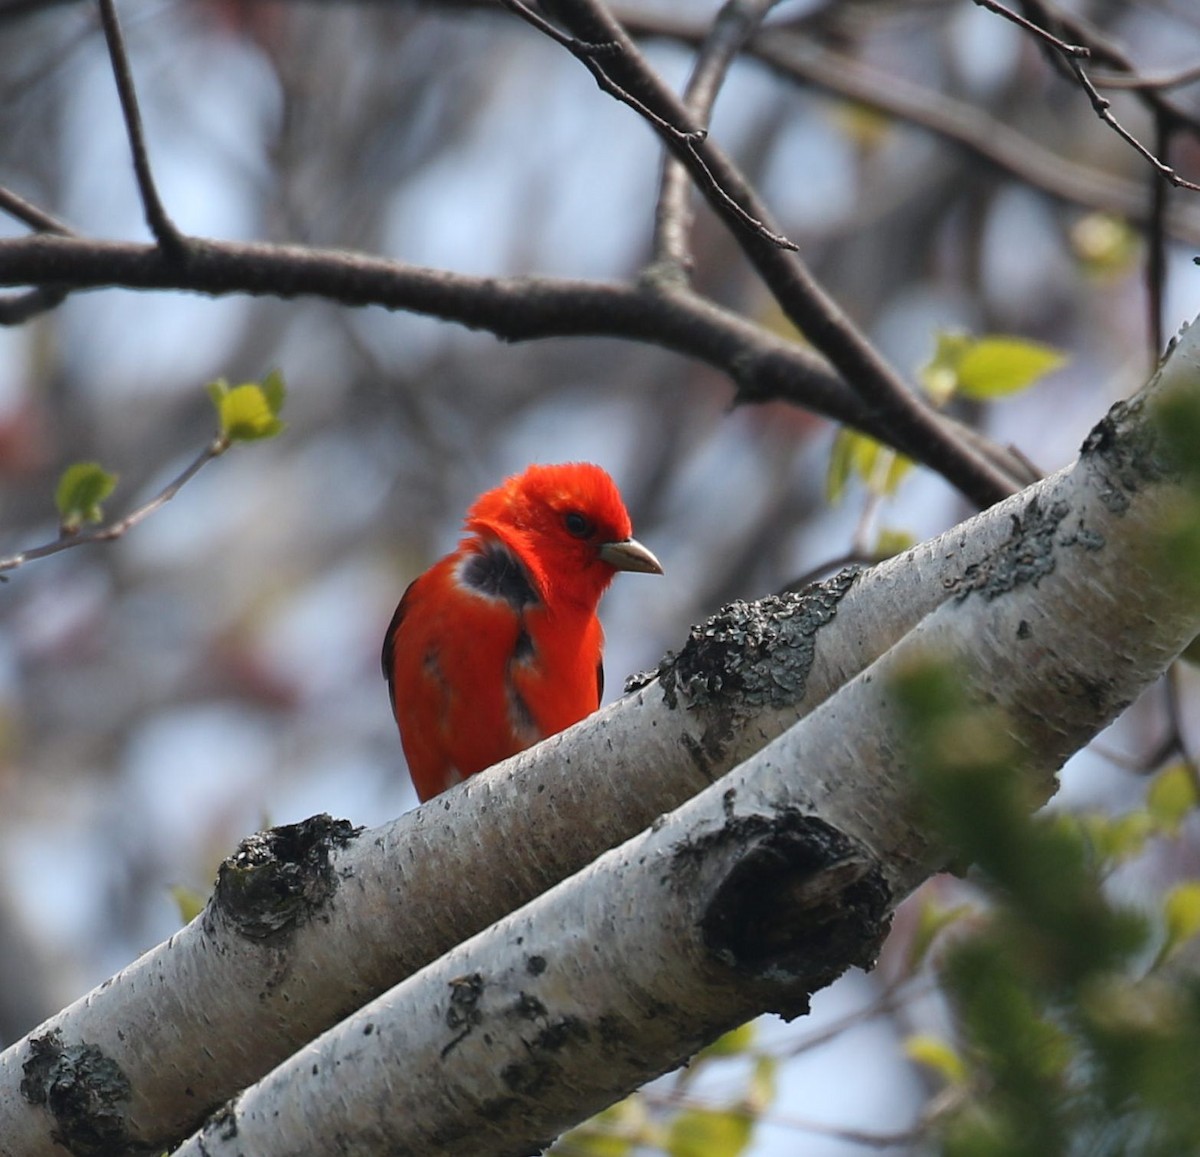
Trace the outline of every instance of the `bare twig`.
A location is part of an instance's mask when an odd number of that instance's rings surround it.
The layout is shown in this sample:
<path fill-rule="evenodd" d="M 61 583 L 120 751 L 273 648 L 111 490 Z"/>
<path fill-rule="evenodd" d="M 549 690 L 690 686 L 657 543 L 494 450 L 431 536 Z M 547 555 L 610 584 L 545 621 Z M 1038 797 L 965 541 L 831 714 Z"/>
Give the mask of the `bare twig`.
<path fill-rule="evenodd" d="M 683 95 L 684 105 L 699 124 L 707 124 L 716 98 L 732 62 L 778 0 L 726 0 L 699 51 L 694 68 Z M 690 266 L 690 248 L 688 238 L 691 222 L 689 199 L 692 186 L 687 169 L 669 154 L 664 163 L 656 212 L 654 251 L 656 264 L 670 267 L 678 277 L 685 278 Z"/>
<path fill-rule="evenodd" d="M 53 310 L 69 295 L 67 289 L 43 284 L 24 292 L 0 297 L 0 326 L 14 326 L 23 324 L 39 314 Z M 0 210 L 40 232 L 65 237 L 77 236 L 71 228 L 51 214 L 7 188 L 0 187 Z"/>
<path fill-rule="evenodd" d="M 1085 45 L 1069 43 L 1056 36 L 1045 28 L 1006 8 L 994 0 L 972 0 L 976 5 L 1009 21 L 1026 32 L 1040 39 L 1065 57 L 1076 59 L 1088 59 L 1091 55 L 1091 49 Z"/>
<path fill-rule="evenodd" d="M 677 117 L 678 109 L 671 109 L 664 113 L 657 112 L 630 90 L 616 81 L 602 65 L 603 58 L 615 56 L 623 50 L 618 41 L 587 42 L 566 34 L 520 0 L 500 0 L 501 4 L 542 33 L 566 49 L 591 72 L 601 90 L 630 107 L 660 132 L 682 142 L 703 139 L 707 132 L 703 127 L 691 124 Z"/>
<path fill-rule="evenodd" d="M 1111 102 L 1102 95 L 1083 67 L 1084 59 L 1098 60 L 1134 75 L 1137 71 L 1131 59 L 1115 44 L 1095 31 L 1083 20 L 1060 10 L 1049 0 L 1023 0 L 1026 8 L 1042 19 L 1042 24 L 1027 20 L 1028 30 L 1037 32 L 1050 47 L 1061 55 L 1066 68 L 1084 92 L 1097 115 L 1152 166 L 1158 175 L 1176 186 L 1200 192 L 1200 185 L 1186 179 L 1163 161 L 1118 120 L 1111 110 Z M 1200 121 L 1193 112 L 1184 109 L 1153 87 L 1140 87 L 1136 91 L 1159 121 L 1160 117 L 1168 129 L 1185 128 L 1194 133 L 1200 133 Z M 1049 23 L 1084 43 L 1087 51 L 1084 57 L 1074 51 L 1079 45 L 1070 45 L 1045 29 Z M 990 1 L 974 0 L 986 7 L 991 7 Z M 1006 10 L 992 8 L 1011 16 Z"/>
<path fill-rule="evenodd" d="M 41 314 L 57 308 L 68 295 L 67 291 L 43 286 L 22 293 L 0 296 L 0 326 L 14 326 L 23 324 Z"/>
<path fill-rule="evenodd" d="M 170 218 L 161 200 L 153 176 L 132 74 L 115 6 L 115 0 L 98 0 L 100 15 L 131 151 L 134 168 L 146 220 L 154 237 L 165 252 L 177 258 L 187 250 L 187 240 Z"/>
<path fill-rule="evenodd" d="M 981 505 L 988 505 L 1013 492 L 1015 482 L 1003 471 L 952 436 L 814 279 L 805 265 L 778 244 L 778 233 L 765 206 L 730 159 L 709 140 L 687 143 L 665 135 L 666 144 L 685 165 L 720 216 L 730 225 L 743 250 L 788 317 L 858 391 L 879 422 L 893 429 L 895 438 L 923 447 L 922 459 Z M 555 16 L 580 39 L 589 43 L 617 43 L 622 47 L 609 63 L 622 87 L 655 92 L 655 104 L 669 110 L 679 101 L 651 68 L 600 0 L 554 0 Z M 747 220 L 761 223 L 761 227 L 747 227 Z"/>
<path fill-rule="evenodd" d="M 747 46 L 747 53 L 788 79 L 857 103 L 935 135 L 1036 190 L 1061 201 L 1115 215 L 1141 226 L 1149 221 L 1144 185 L 1070 160 L 978 108 L 896 76 L 892 76 L 787 29 L 774 27 L 756 33 Z M 640 37 L 663 37 L 692 44 L 702 44 L 707 29 L 700 21 L 663 10 L 651 15 L 624 5 L 618 9 L 621 20 Z M 1165 220 L 1170 235 L 1190 243 L 1200 243 L 1200 215 L 1176 203 Z"/>
<path fill-rule="evenodd" d="M 1164 352 L 1163 319 L 1167 255 L 1165 220 L 1170 186 L 1165 180 L 1150 176 L 1150 209 L 1147 233 L 1147 252 L 1146 269 L 1149 355 L 1149 368 L 1152 373 Z M 1165 160 L 1170 155 L 1171 129 L 1167 117 L 1160 111 L 1155 111 L 1155 152 Z"/>
<path fill-rule="evenodd" d="M 794 250 L 797 246 L 769 224 L 765 213 L 757 214 L 747 208 L 742 197 L 728 190 L 696 147 L 706 139 L 707 130 L 695 124 L 686 108 L 646 65 L 637 49 L 622 29 L 600 5 L 584 15 L 600 18 L 586 21 L 597 35 L 568 36 L 518 0 L 499 0 L 506 7 L 568 50 L 587 67 L 603 90 L 635 110 L 674 148 L 689 156 L 691 176 L 743 226 L 779 248 Z M 569 2 L 554 6 L 569 16 L 578 16 L 577 5 Z"/>
<path fill-rule="evenodd" d="M 1155 76 L 1134 73 L 1094 71 L 1091 75 L 1093 83 L 1100 89 L 1114 89 L 1144 93 L 1149 92 L 1166 92 L 1172 89 L 1187 86 L 1200 81 L 1200 64 L 1184 67 L 1172 73 Z"/>
<path fill-rule="evenodd" d="M 49 7 L 73 3 L 75 0 L 0 0 L 0 22 L 12 18 L 22 18 Z"/>
<path fill-rule="evenodd" d="M 1200 192 L 1200 185 L 1184 178 L 1156 155 L 1154 151 L 1145 145 L 1129 130 L 1124 127 L 1111 111 L 1111 102 L 1099 92 L 1077 59 L 1071 58 L 1067 63 L 1100 119 L 1112 129 L 1149 163 L 1160 177 L 1178 187 Z"/>
<path fill-rule="evenodd" d="M 0 210 L 40 232 L 46 232 L 66 236 L 74 235 L 74 231 L 62 221 L 7 188 L 0 187 Z"/>
<path fill-rule="evenodd" d="M 186 468 L 151 499 L 122 518 L 97 529 L 75 534 L 66 534 L 51 542 L 0 560 L 0 574 L 17 568 L 28 562 L 87 544 L 113 541 L 121 537 L 172 499 L 189 480 L 210 461 L 221 455 L 229 448 L 230 441 L 222 435 L 212 440 Z"/>

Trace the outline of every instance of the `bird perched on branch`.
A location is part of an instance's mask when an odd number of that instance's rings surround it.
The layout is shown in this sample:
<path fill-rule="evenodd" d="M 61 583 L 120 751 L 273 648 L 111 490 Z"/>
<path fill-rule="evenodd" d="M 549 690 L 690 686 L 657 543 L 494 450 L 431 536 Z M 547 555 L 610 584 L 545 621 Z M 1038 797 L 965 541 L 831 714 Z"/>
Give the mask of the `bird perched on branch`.
<path fill-rule="evenodd" d="M 602 468 L 586 463 L 534 465 L 480 496 L 466 513 L 465 535 L 453 551 L 412 582 L 399 603 L 383 643 L 382 665 L 412 779 L 421 801 L 571 725 L 598 708 L 603 688 L 602 629 L 596 614 L 600 598 L 618 571 L 663 573 L 655 556 L 631 536 L 631 521 L 614 481 Z"/>

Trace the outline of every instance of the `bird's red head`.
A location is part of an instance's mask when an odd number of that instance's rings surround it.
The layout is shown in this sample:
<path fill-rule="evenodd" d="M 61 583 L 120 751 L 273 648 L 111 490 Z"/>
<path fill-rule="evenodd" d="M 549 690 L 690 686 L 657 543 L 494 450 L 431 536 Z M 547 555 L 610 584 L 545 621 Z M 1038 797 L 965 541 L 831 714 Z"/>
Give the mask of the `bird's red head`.
<path fill-rule="evenodd" d="M 561 598 L 594 606 L 618 569 L 661 574 L 661 567 L 651 552 L 631 537 L 631 521 L 617 487 L 606 471 L 590 462 L 532 466 L 479 497 L 466 514 L 466 528 L 474 533 L 497 537 L 519 556 L 550 605 Z"/>

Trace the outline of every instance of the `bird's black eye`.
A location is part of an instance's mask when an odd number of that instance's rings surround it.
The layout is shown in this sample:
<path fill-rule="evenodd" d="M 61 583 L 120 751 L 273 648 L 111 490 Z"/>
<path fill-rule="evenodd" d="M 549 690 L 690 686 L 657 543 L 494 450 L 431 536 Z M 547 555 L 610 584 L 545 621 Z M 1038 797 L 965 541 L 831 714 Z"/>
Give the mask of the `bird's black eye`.
<path fill-rule="evenodd" d="M 569 534 L 577 538 L 584 539 L 590 537 L 594 529 L 592 521 L 582 514 L 576 511 L 570 511 L 564 515 L 564 524 Z"/>

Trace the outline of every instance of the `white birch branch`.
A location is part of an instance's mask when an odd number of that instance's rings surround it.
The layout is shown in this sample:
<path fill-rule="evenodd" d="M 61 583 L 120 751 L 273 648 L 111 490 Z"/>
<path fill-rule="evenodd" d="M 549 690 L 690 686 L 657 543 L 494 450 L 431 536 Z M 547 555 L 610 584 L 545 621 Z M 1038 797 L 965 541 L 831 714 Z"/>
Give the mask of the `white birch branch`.
<path fill-rule="evenodd" d="M 1028 496 L 1009 540 L 955 585 L 954 594 L 878 660 L 804 719 L 671 815 L 361 1009 L 239 1097 L 177 1152 L 177 1157 L 290 1157 L 301 1154 L 517 1157 L 538 1151 L 558 1133 L 678 1062 L 721 1032 L 763 1010 L 802 1014 L 811 993 L 852 965 L 871 965 L 893 905 L 942 865 L 948 852 L 931 840 L 915 796 L 903 721 L 894 707 L 895 680 L 929 658 L 953 666 L 969 702 L 1001 712 L 1016 754 L 1012 773 L 1026 775 L 1037 798 L 1050 796 L 1057 767 L 1152 681 L 1200 629 L 1197 589 L 1172 572 L 1160 547 L 1170 519 L 1189 499 L 1162 453 L 1147 394 L 1115 410 L 1092 434 L 1076 467 Z M 1161 375 L 1156 397 L 1179 390 L 1200 401 L 1200 326 L 1187 335 Z"/>
<path fill-rule="evenodd" d="M 353 1010 L 672 810 L 775 738 L 954 595 L 937 616 L 998 688 L 1008 687 L 1031 729 L 1050 695 L 1045 682 L 1072 676 L 1087 703 L 1070 727 L 1054 712 L 1037 747 L 1041 767 L 1051 771 L 1160 669 L 1179 648 L 1177 607 L 1158 625 L 1145 615 L 1160 597 L 1161 574 L 1135 566 L 1151 510 L 1174 492 L 1169 482 L 1142 478 L 1134 419 L 1107 423 L 1082 463 L 857 579 L 836 579 L 806 598 L 734 606 L 700 629 L 657 679 L 601 714 L 383 828 L 360 835 L 321 819 L 255 838 L 223 867 L 217 894 L 204 916 L 0 1055 L 0 1154 L 10 1157 L 162 1146 L 180 1138 L 217 1105 Z M 795 765 L 817 774 L 786 789 L 803 794 L 806 810 L 841 831 L 840 810 L 860 787 L 862 816 L 903 814 L 904 780 L 862 744 L 887 742 L 870 707 L 862 718 L 849 709 L 876 679 L 873 674 L 835 698 L 802 737 L 809 756 Z M 867 840 L 873 871 L 894 900 L 934 866 L 929 853 Z M 982 620 L 1020 597 L 1030 603 L 1025 634 L 988 635 Z M 1169 365 L 1195 389 L 1196 342 L 1189 335 Z M 1130 660 L 1106 673 L 1113 631 L 1126 621 Z M 1064 608 L 1042 604 L 1043 591 L 1067 585 Z M 1068 653 L 1050 647 L 1049 630 L 1067 631 Z M 857 751 L 849 773 L 829 771 L 850 750 Z M 1112 511 L 1095 498 L 1103 473 Z M 746 800 L 767 789 L 739 789 Z M 715 1023 L 700 1015 L 696 1032 Z"/>
<path fill-rule="evenodd" d="M 85 1148 L 94 1135 L 113 1143 L 161 1147 L 188 1134 L 210 1111 L 349 1012 L 669 812 L 789 726 L 894 642 L 946 597 L 947 590 L 1008 537 L 1019 495 L 977 519 L 864 574 L 839 576 L 807 595 L 778 601 L 771 612 L 739 605 L 698 629 L 664 676 L 563 734 L 380 829 L 358 835 L 325 817 L 253 838 L 222 867 L 216 899 L 201 917 L 0 1054 L 0 1156 L 49 1157 L 62 1154 L 55 1137 Z M 709 689 L 707 671 L 725 666 L 720 690 Z M 58 1081 L 54 1096 L 41 1095 L 50 1079 Z M 23 1089 L 30 1064 L 37 1078 Z"/>

